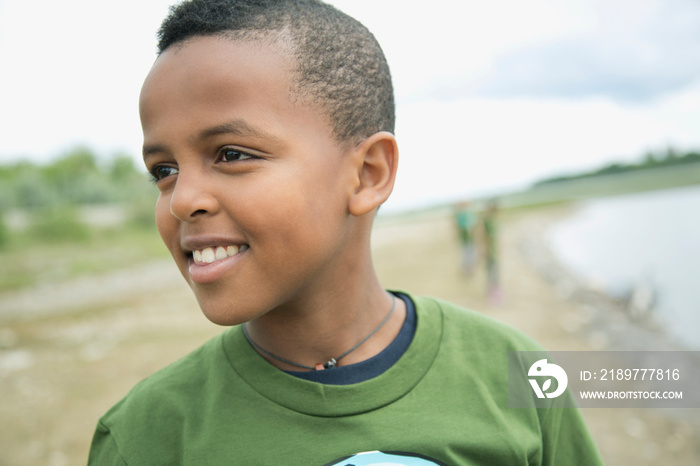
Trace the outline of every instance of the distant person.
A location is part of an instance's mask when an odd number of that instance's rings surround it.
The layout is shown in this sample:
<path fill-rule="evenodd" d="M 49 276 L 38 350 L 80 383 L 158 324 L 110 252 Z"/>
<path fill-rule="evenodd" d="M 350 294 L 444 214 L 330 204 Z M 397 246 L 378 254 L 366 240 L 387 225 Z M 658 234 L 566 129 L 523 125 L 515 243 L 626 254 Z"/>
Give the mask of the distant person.
<path fill-rule="evenodd" d="M 454 216 L 454 221 L 457 231 L 460 244 L 460 263 L 462 272 L 467 276 L 471 276 L 474 271 L 477 259 L 477 254 L 475 238 L 478 217 L 470 208 L 470 203 L 467 201 L 462 201 L 456 205 Z"/>
<path fill-rule="evenodd" d="M 652 313 L 657 303 L 658 296 L 657 287 L 650 272 L 647 272 L 638 278 L 631 288 L 627 301 L 627 311 L 632 318 L 639 320 L 649 317 Z"/>
<path fill-rule="evenodd" d="M 157 229 L 208 320 L 230 327 L 195 351 L 141 382 L 98 421 L 89 458 L 90 465 L 339 465 L 356 464 L 511 465 L 596 465 L 603 464 L 578 409 L 570 407 L 570 395 L 545 400 L 547 407 L 536 407 L 537 398 L 527 382 L 529 363 L 509 369 L 509 353 L 538 351 L 542 348 L 519 331 L 476 312 L 437 299 L 384 289 L 372 262 L 370 239 L 374 217 L 393 189 L 398 163 L 398 146 L 394 134 L 394 98 L 388 64 L 376 39 L 363 25 L 329 5 L 315 0 L 191 0 L 174 7 L 160 29 L 159 54 L 141 90 L 140 107 L 145 163 L 160 192 L 155 209 Z M 520 380 L 527 408 L 509 408 L 509 380 Z"/>
<path fill-rule="evenodd" d="M 500 285 L 499 266 L 499 254 L 497 217 L 498 211 L 498 203 L 496 199 L 490 200 L 482 214 L 481 220 L 483 229 L 483 245 L 487 276 L 487 291 L 489 300 L 494 303 L 500 303 L 502 297 L 502 293 Z"/>

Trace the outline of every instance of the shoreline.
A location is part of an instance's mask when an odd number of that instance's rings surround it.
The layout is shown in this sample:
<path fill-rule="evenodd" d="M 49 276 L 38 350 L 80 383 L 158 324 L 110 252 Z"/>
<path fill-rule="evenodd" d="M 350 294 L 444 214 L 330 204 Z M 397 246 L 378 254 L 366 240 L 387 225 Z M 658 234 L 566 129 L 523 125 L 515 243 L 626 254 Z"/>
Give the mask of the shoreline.
<path fill-rule="evenodd" d="M 585 280 L 566 266 L 547 243 L 547 230 L 563 219 L 575 213 L 575 205 L 561 205 L 534 211 L 512 221 L 514 252 L 546 284 L 562 303 L 556 314 L 550 313 L 551 322 L 543 326 L 544 332 L 540 331 L 539 340 L 548 350 L 560 350 L 557 343 L 546 336 L 554 325 L 577 341 L 577 351 L 693 351 L 674 340 L 664 327 L 651 316 L 645 320 L 635 320 L 618 300 L 587 284 Z M 663 457 L 663 464 L 697 464 L 700 460 L 700 409 L 602 408 L 583 408 L 582 412 L 607 464 L 659 464 Z M 509 323 L 519 326 L 517 320 Z M 695 357 L 696 351 L 689 356 Z"/>
<path fill-rule="evenodd" d="M 574 205 L 564 205 L 559 207 L 552 213 L 546 213 L 539 219 L 536 212 L 527 222 L 533 222 L 524 228 L 532 232 L 521 236 L 518 246 L 518 251 L 528 263 L 535 270 L 554 288 L 561 299 L 572 302 L 580 307 L 579 313 L 568 320 L 565 330 L 580 333 L 592 348 L 599 350 L 622 351 L 697 351 L 673 337 L 660 319 L 656 308 L 638 318 L 632 315 L 622 300 L 593 285 L 584 277 L 567 266 L 547 242 L 548 231 L 558 222 L 570 216 L 576 215 L 578 207 Z"/>

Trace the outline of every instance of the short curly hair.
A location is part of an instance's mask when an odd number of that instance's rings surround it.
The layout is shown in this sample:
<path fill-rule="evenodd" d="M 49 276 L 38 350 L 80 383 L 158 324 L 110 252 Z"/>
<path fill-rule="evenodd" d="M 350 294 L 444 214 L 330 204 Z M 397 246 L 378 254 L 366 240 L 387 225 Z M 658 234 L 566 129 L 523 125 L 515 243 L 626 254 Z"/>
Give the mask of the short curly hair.
<path fill-rule="evenodd" d="M 170 8 L 170 12 L 158 31 L 158 54 L 175 44 L 180 44 L 195 37 L 220 35 L 242 40 L 284 40 L 290 45 L 296 64 L 294 81 L 295 91 L 318 106 L 329 119 L 335 138 L 339 141 L 358 142 L 379 131 L 394 132 L 395 108 L 392 81 L 387 61 L 379 44 L 370 31 L 356 20 L 333 7 L 318 0 L 188 0 Z"/>

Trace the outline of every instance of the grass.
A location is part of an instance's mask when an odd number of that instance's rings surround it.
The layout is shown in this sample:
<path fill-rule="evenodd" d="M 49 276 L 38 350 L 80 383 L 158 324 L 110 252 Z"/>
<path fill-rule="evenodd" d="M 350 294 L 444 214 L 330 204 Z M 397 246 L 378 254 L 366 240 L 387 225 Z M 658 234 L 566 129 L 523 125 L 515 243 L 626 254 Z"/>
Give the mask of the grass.
<path fill-rule="evenodd" d="M 123 227 L 106 229 L 91 228 L 88 237 L 80 241 L 65 241 L 54 243 L 38 241 L 30 235 L 12 235 L 8 243 L 0 252 L 0 262 L 5 265 L 0 269 L 0 292 L 20 289 L 50 282 L 58 282 L 78 276 L 96 274 L 126 267 L 160 258 L 167 258 L 169 254 L 154 228 Z"/>
<path fill-rule="evenodd" d="M 539 186 L 526 191 L 508 194 L 500 198 L 504 207 L 516 207 L 526 205 L 540 205 L 602 197 L 677 187 L 700 184 L 700 163 L 642 170 L 617 174 L 605 175 L 559 182 Z"/>

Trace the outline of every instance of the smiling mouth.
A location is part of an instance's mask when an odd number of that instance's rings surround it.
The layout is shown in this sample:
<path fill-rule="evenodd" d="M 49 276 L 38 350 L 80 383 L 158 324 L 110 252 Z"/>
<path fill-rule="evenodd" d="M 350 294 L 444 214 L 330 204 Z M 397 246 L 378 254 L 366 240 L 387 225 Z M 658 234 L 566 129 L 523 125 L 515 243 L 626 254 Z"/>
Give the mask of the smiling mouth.
<path fill-rule="evenodd" d="M 199 250 L 192 251 L 191 256 L 195 264 L 200 265 L 207 265 L 236 255 L 243 252 L 248 249 L 248 245 L 244 244 L 239 246 L 235 245 L 213 247 L 209 247 Z"/>

